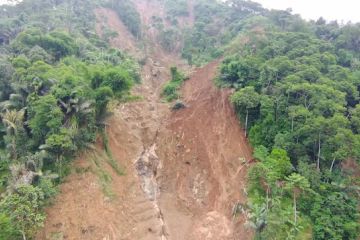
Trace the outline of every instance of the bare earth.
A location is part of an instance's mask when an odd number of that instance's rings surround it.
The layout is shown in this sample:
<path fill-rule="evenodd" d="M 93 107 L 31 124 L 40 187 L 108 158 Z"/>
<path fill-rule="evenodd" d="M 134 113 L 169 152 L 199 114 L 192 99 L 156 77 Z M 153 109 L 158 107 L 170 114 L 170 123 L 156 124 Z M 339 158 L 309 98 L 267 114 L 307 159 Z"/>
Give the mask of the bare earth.
<path fill-rule="evenodd" d="M 185 82 L 182 93 L 186 108 L 175 112 L 169 111 L 169 105 L 163 102 L 160 96 L 161 87 L 169 78 L 169 67 L 175 65 L 189 73 L 190 69 L 176 54 L 163 51 L 156 41 L 156 31 L 145 27 L 145 49 L 141 50 L 138 44 L 112 10 L 102 8 L 95 11 L 98 20 L 97 33 L 102 34 L 101 25 L 106 25 L 113 30 L 118 32 L 119 36 L 111 41 L 112 46 L 122 49 L 138 58 L 142 54 L 146 56 L 146 63 L 142 70 L 142 84 L 135 87 L 132 92 L 143 97 L 140 101 L 121 104 L 115 108 L 113 117 L 108 121 L 107 133 L 114 160 L 125 169 L 125 174 L 120 177 L 107 162 L 99 141 L 96 150 L 84 152 L 75 163 L 73 168 L 78 170 L 70 174 L 60 188 L 61 192 L 57 197 L 53 205 L 48 208 L 45 226 L 39 233 L 37 239 L 136 240 L 206 240 L 251 239 L 253 235 L 252 231 L 244 226 L 245 216 L 232 216 L 232 209 L 236 203 L 243 203 L 247 200 L 244 191 L 247 171 L 252 152 L 239 125 L 233 109 L 228 101 L 229 91 L 217 89 L 212 81 L 216 75 L 219 62 L 215 61 L 204 67 L 192 71 L 191 78 Z M 152 15 L 163 16 L 163 11 L 156 1 L 137 0 L 136 4 L 142 18 L 143 25 L 149 26 Z M 192 14 L 185 22 L 192 25 L 193 18 Z M 191 0 L 188 8 L 192 8 Z"/>

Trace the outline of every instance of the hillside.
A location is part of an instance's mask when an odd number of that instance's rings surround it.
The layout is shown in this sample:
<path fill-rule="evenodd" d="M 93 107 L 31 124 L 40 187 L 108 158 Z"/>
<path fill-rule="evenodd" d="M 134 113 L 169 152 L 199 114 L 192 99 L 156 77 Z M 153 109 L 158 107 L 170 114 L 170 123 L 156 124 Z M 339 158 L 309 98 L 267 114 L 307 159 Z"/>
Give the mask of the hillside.
<path fill-rule="evenodd" d="M 218 63 L 214 63 L 203 69 L 193 71 L 184 89 L 185 104 L 190 106 L 186 109 L 171 114 L 168 104 L 163 103 L 160 95 L 162 84 L 170 78 L 169 73 L 170 66 L 181 66 L 185 70 L 190 68 L 181 61 L 177 53 L 172 54 L 165 51 L 157 43 L 152 32 L 144 31 L 147 39 L 146 52 L 146 61 L 142 71 L 142 84 L 134 88 L 133 94 L 142 96 L 144 100 L 119 105 L 115 111 L 115 115 L 109 120 L 107 131 L 109 138 L 109 145 L 114 158 L 127 170 L 125 176 L 118 177 L 110 172 L 112 180 L 112 187 L 115 197 L 110 203 L 103 195 L 100 187 L 89 192 L 91 184 L 97 185 L 97 180 L 87 174 L 78 180 L 70 180 L 62 186 L 62 193 L 54 206 L 49 211 L 44 233 L 39 238 L 48 238 L 57 232 L 75 238 L 97 239 L 101 238 L 114 239 L 183 239 L 192 238 L 231 239 L 235 236 L 249 231 L 232 224 L 231 215 L 232 206 L 238 201 L 246 202 L 241 188 L 235 188 L 229 192 L 227 184 L 237 184 L 244 181 L 246 166 L 243 171 L 239 158 L 244 157 L 250 159 L 251 153 L 237 123 L 236 117 L 227 100 L 228 95 L 211 87 Z M 135 39 L 121 36 L 131 36 L 115 13 L 109 9 L 97 9 L 98 21 L 105 16 L 110 29 L 118 33 L 118 37 L 111 41 L 112 46 L 136 55 L 138 43 Z M 207 102 L 208 96 L 197 96 L 199 93 L 213 91 L 214 104 L 226 104 L 219 112 L 219 119 L 213 120 L 214 129 L 194 127 L 200 132 L 195 135 L 192 129 L 199 119 L 206 119 L 208 112 L 212 111 L 211 101 L 204 106 L 202 102 Z M 215 129 L 223 124 L 224 131 L 239 131 L 226 141 L 236 144 L 238 138 L 242 142 L 239 147 L 225 146 L 236 150 L 227 157 L 226 149 L 219 148 L 216 152 L 210 148 L 200 147 L 210 144 L 209 139 L 203 135 L 215 131 L 209 135 L 214 146 L 220 145 L 222 140 L 214 135 L 227 133 Z M 145 29 L 151 16 L 151 9 L 160 9 L 157 4 L 139 2 L 137 6 Z M 218 175 L 216 159 L 220 158 L 236 160 L 223 166 L 225 172 Z M 222 122 L 222 118 L 233 118 L 233 123 Z M 234 172 L 229 166 L 238 168 L 240 172 Z M 187 84 L 192 84 L 193 90 L 188 90 Z M 202 109 L 200 113 L 188 112 Z M 186 149 L 192 146 L 198 146 L 200 148 Z M 70 224 L 65 223 L 67 219 L 71 219 Z M 181 175 L 174 179 L 174 174 Z M 198 85 L 200 79 L 204 84 Z M 193 169 L 189 176 L 189 169 Z M 78 196 L 74 202 L 74 195 Z"/>
<path fill-rule="evenodd" d="M 26 0 L 14 6 L 6 6 L 0 14 L 0 110 L 1 114 L 0 169 L 0 239 L 160 239 L 164 240 L 301 239 L 358 239 L 360 229 L 358 212 L 359 204 L 360 111 L 359 104 L 360 78 L 360 24 L 341 25 L 321 19 L 308 22 L 288 11 L 268 10 L 255 2 L 239 0 L 221 2 L 214 0 L 86 0 L 81 4 L 74 0 L 58 1 Z"/>

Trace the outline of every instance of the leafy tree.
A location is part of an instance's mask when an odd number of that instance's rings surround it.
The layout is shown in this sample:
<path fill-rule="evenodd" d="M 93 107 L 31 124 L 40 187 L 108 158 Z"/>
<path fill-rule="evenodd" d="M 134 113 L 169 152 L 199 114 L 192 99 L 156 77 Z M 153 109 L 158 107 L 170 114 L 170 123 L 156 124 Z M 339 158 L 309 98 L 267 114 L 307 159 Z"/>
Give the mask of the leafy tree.
<path fill-rule="evenodd" d="M 309 191 L 310 189 L 310 185 L 307 179 L 299 174 L 295 173 L 294 173 L 287 177 L 286 176 L 287 185 L 286 183 L 286 188 L 291 190 L 293 195 L 294 218 L 294 220 L 295 226 L 297 223 L 297 197 L 298 199 L 300 193 L 303 192 Z"/>
<path fill-rule="evenodd" d="M 44 194 L 39 188 L 27 185 L 25 185 L 18 188 L 17 193 L 12 194 L 5 197 L 0 203 L 1 211 L 8 216 L 14 228 L 21 232 L 23 238 L 30 237 L 34 236 L 38 228 L 42 226 L 45 217 L 40 211 L 43 206 L 44 202 Z"/>
<path fill-rule="evenodd" d="M 102 86 L 107 86 L 111 88 L 115 93 L 128 91 L 132 85 L 132 79 L 127 71 L 123 70 L 125 69 L 111 69 L 104 73 L 104 80 L 101 85 Z"/>
<path fill-rule="evenodd" d="M 40 143 L 49 133 L 56 133 L 60 128 L 62 126 L 63 114 L 61 110 L 57 104 L 57 100 L 51 95 L 46 95 L 31 103 L 29 125 L 31 129 L 32 135 L 33 133 L 35 139 Z"/>
<path fill-rule="evenodd" d="M 310 214 L 313 219 L 314 223 L 313 231 L 314 231 L 313 239 L 357 239 L 359 230 L 357 204 L 354 199 L 350 198 L 348 194 L 337 191 L 330 188 L 322 194 L 317 196 L 313 200 L 313 207 Z"/>
<path fill-rule="evenodd" d="M 109 87 L 101 87 L 97 89 L 96 90 L 95 94 L 96 108 L 96 113 L 97 119 L 101 119 L 105 115 L 108 103 L 113 96 L 114 95 L 112 89 Z"/>
<path fill-rule="evenodd" d="M 247 135 L 248 123 L 249 110 L 255 108 L 259 105 L 260 101 L 260 97 L 258 93 L 256 93 L 253 87 L 246 87 L 238 91 L 231 96 L 231 102 L 239 109 L 244 109 L 246 113 L 245 118 L 245 135 Z"/>
<path fill-rule="evenodd" d="M 351 110 L 351 122 L 352 126 L 356 132 L 356 133 L 360 134 L 360 105 L 356 105 L 356 107 L 355 108 Z"/>
<path fill-rule="evenodd" d="M 24 115 L 24 111 L 9 110 L 5 110 L 7 111 L 1 115 L 4 124 L 7 128 L 7 134 L 11 139 L 11 147 L 10 145 L 11 153 L 11 158 L 15 160 L 17 160 L 17 147 L 18 145 L 17 140 L 18 134 L 20 130 L 23 126 Z"/>
<path fill-rule="evenodd" d="M 41 61 L 47 63 L 51 63 L 52 61 L 52 56 L 45 51 L 44 49 L 37 45 L 34 45 L 36 46 L 32 47 L 28 54 L 29 60 L 33 63 L 39 61 Z"/>

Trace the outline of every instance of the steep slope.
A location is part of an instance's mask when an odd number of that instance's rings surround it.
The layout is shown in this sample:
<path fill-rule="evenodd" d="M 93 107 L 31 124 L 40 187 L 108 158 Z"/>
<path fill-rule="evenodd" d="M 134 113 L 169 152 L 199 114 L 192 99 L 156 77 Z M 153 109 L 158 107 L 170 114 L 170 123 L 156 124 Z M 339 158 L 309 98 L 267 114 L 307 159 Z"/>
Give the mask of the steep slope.
<path fill-rule="evenodd" d="M 228 101 L 228 92 L 214 87 L 212 81 L 216 74 L 218 62 L 214 62 L 194 72 L 183 88 L 183 95 L 188 108 L 171 113 L 168 104 L 161 102 L 160 93 L 162 84 L 169 79 L 169 67 L 175 65 L 188 72 L 189 67 L 175 54 L 168 53 L 161 48 L 156 40 L 156 31 L 149 27 L 151 16 L 163 13 L 158 1 L 136 1 L 136 5 L 141 15 L 145 33 L 144 48 L 140 55 L 139 45 L 126 29 L 113 11 L 109 9 L 98 9 L 96 13 L 99 24 L 97 28 L 98 34 L 102 35 L 101 24 L 104 24 L 119 35 L 111 41 L 113 47 L 120 48 L 137 57 L 144 56 L 146 60 L 142 70 L 142 84 L 135 87 L 132 93 L 142 97 L 141 101 L 122 104 L 115 108 L 114 115 L 108 122 L 107 133 L 109 137 L 109 144 L 113 157 L 126 171 L 125 176 L 120 176 L 107 164 L 102 155 L 89 152 L 80 157 L 75 166 L 78 169 L 90 169 L 90 171 L 79 171 L 70 175 L 61 187 L 61 192 L 53 206 L 48 209 L 48 216 L 44 230 L 39 234 L 38 239 L 203 239 L 251 239 L 251 233 L 244 228 L 244 217 L 233 218 L 232 211 L 235 204 L 246 201 L 243 192 L 247 167 L 246 161 L 251 160 L 251 150 L 248 146 L 233 110 Z M 112 179 L 106 188 L 112 195 L 104 194 L 104 185 L 100 172 L 104 172 Z M 102 162 L 99 167 L 95 159 Z M 102 151 L 99 143 L 98 152 Z"/>
<path fill-rule="evenodd" d="M 110 39 L 110 44 L 113 46 L 121 48 L 121 49 L 130 53 L 134 56 L 138 56 L 140 52 L 136 45 L 136 41 L 135 38 L 123 23 L 118 17 L 116 12 L 109 9 L 103 8 L 99 8 L 95 10 L 96 19 L 97 17 L 96 31 L 98 35 L 103 37 L 106 28 L 110 29 L 117 33 L 117 36 Z"/>
<path fill-rule="evenodd" d="M 167 125 L 162 131 L 159 137 L 159 155 L 162 160 L 163 168 L 159 177 L 162 189 L 160 202 L 163 210 L 165 221 L 168 225 L 170 239 L 250 239 L 251 233 L 243 227 L 244 219 L 240 218 L 233 222 L 232 210 L 236 203 L 245 203 L 244 189 L 245 179 L 249 159 L 251 161 L 251 150 L 248 145 L 230 104 L 228 100 L 229 92 L 225 90 L 219 90 L 213 84 L 212 80 L 216 75 L 218 62 L 214 62 L 202 68 L 197 69 L 186 83 L 183 89 L 183 94 L 187 108 L 172 113 L 168 119 Z"/>

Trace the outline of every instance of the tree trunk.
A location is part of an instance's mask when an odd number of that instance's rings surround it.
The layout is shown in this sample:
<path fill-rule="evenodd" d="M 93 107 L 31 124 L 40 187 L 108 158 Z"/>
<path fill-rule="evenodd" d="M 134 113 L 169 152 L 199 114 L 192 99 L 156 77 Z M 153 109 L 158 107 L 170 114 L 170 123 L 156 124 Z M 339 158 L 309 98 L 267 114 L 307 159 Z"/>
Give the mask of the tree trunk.
<path fill-rule="evenodd" d="M 266 209 L 268 212 L 269 206 L 269 187 L 267 187 L 266 192 Z"/>
<path fill-rule="evenodd" d="M 62 162 L 61 155 L 57 154 L 57 159 L 56 159 L 59 169 L 59 174 L 61 178 L 62 176 Z"/>
<path fill-rule="evenodd" d="M 296 195 L 294 190 L 293 194 L 293 198 L 294 212 L 294 222 L 296 226 L 297 223 L 297 212 L 296 199 Z"/>
<path fill-rule="evenodd" d="M 245 135 L 247 138 L 247 134 L 248 120 L 248 115 L 249 111 L 250 110 L 246 109 L 246 113 L 245 126 Z"/>
<path fill-rule="evenodd" d="M 320 171 L 320 163 L 321 149 L 321 143 L 320 132 L 319 134 L 318 145 L 318 149 L 317 164 L 317 170 Z"/>
<path fill-rule="evenodd" d="M 16 143 L 16 136 L 14 136 L 12 140 L 12 144 L 13 158 L 15 160 L 17 160 L 17 156 Z"/>
<path fill-rule="evenodd" d="M 24 231 L 21 230 L 20 232 L 21 232 L 23 239 L 23 240 L 27 240 L 26 236 Z"/>
<path fill-rule="evenodd" d="M 334 164 L 336 160 L 336 157 L 334 157 L 330 168 L 330 172 L 332 172 Z"/>

